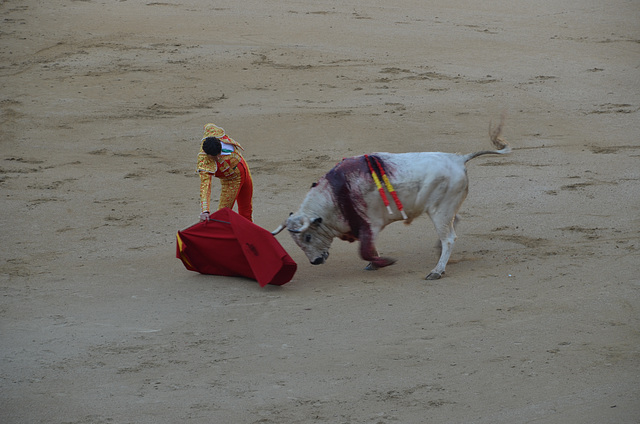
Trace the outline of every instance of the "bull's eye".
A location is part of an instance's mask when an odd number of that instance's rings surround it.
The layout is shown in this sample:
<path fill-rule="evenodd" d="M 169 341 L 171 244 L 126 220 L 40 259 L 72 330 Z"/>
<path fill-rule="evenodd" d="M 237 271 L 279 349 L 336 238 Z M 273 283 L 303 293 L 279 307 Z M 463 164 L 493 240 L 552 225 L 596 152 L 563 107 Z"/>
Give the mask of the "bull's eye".
<path fill-rule="evenodd" d="M 311 236 L 312 235 L 309 234 L 305 235 L 304 240 L 307 244 L 308 243 L 311 241 Z"/>

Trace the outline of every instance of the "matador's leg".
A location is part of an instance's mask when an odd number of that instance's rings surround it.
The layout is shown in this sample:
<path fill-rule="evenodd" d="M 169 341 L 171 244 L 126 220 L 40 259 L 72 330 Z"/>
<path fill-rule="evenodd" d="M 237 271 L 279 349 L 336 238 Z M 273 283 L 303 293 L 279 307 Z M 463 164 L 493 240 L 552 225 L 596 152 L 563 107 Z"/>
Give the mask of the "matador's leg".
<path fill-rule="evenodd" d="M 226 207 L 227 208 L 232 209 L 236 201 L 238 193 L 240 189 L 242 182 L 241 178 L 239 177 L 220 179 L 221 185 L 221 190 L 219 203 L 218 210 Z"/>
<path fill-rule="evenodd" d="M 237 167 L 241 169 L 242 179 L 242 183 L 237 198 L 238 214 L 251 221 L 253 221 L 252 213 L 253 213 L 252 199 L 253 195 L 253 181 L 248 167 L 242 161 Z"/>

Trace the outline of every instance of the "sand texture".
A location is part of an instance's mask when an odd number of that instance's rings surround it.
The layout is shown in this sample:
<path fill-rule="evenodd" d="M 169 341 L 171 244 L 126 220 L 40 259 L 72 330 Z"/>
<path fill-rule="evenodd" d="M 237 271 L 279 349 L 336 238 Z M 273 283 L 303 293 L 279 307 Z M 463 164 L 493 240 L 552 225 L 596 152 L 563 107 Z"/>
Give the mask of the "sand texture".
<path fill-rule="evenodd" d="M 0 177 L 2 242 L 0 248 L 0 423 L 19 423 L 279 423 L 477 423 L 640 423 L 640 59 L 640 2 L 632 0 L 437 1 L 113 0 L 0 1 Z M 367 272 L 354 244 L 335 240 L 327 264 L 313 267 L 285 231 L 277 238 L 299 266 L 294 279 L 283 287 L 261 287 L 250 279 L 200 275 L 186 270 L 175 256 L 175 232 L 196 222 L 199 212 L 199 179 L 194 170 L 203 125 L 213 121 L 243 145 L 254 180 L 255 223 L 271 231 L 299 206 L 311 185 L 343 158 L 373 152 L 445 151 L 466 153 L 491 148 L 486 129 L 506 111 L 504 135 L 514 149 L 509 156 L 484 156 L 469 162 L 470 193 L 461 210 L 458 238 L 444 278 L 432 282 L 423 280 L 438 260 L 437 238 L 428 217 L 387 227 L 376 243 L 381 254 L 399 260 L 394 266 Z"/>

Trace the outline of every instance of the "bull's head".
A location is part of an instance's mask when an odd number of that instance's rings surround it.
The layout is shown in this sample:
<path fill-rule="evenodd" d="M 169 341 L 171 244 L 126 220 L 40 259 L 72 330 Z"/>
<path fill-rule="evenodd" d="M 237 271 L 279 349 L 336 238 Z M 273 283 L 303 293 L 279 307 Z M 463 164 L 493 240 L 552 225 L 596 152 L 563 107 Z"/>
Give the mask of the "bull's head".
<path fill-rule="evenodd" d="M 288 230 L 296 244 L 301 248 L 313 265 L 323 264 L 329 256 L 329 249 L 333 238 L 330 233 L 322 224 L 322 217 L 309 218 L 309 216 L 302 214 L 295 215 L 291 214 L 287 220 L 271 234 L 276 235 L 285 228 Z"/>

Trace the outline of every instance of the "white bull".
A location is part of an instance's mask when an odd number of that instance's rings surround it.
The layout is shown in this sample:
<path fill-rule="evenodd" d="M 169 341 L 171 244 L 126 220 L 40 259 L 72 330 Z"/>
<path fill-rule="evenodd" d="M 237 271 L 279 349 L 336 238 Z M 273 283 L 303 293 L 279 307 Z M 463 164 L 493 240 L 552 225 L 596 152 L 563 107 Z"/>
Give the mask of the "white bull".
<path fill-rule="evenodd" d="M 389 213 L 374 182 L 365 155 L 345 159 L 314 184 L 296 213 L 292 213 L 282 225 L 274 231 L 274 235 L 287 228 L 296 243 L 304 252 L 313 265 L 324 263 L 329 255 L 329 248 L 334 238 L 360 242 L 360 254 L 363 259 L 370 262 L 366 269 L 375 269 L 393 264 L 394 259 L 379 256 L 375 246 L 375 240 L 380 231 L 390 223 L 405 219 L 396 207 Z M 441 255 L 435 268 L 426 276 L 427 280 L 439 279 L 444 272 L 456 238 L 454 223 L 457 219 L 457 213 L 468 193 L 468 180 L 465 163 L 474 158 L 486 154 L 506 154 L 512 149 L 501 136 L 503 122 L 496 128 L 489 127 L 490 139 L 497 150 L 486 150 L 464 155 L 437 152 L 393 153 L 376 153 L 369 156 L 381 163 L 407 214 L 406 224 L 425 212 L 432 220 L 441 243 Z"/>

